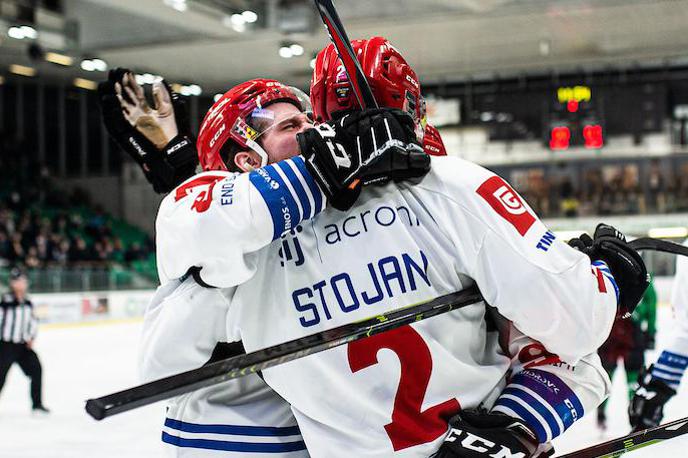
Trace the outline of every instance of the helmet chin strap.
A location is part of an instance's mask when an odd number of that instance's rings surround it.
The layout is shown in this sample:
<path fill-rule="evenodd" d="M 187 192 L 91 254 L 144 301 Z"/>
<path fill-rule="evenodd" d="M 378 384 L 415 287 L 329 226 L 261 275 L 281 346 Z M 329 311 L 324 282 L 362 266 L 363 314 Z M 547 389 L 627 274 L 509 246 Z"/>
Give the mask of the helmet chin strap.
<path fill-rule="evenodd" d="M 247 138 L 246 143 L 248 147 L 249 147 L 259 155 L 261 159 L 260 167 L 262 168 L 268 164 L 268 155 L 266 151 L 255 141 Z"/>

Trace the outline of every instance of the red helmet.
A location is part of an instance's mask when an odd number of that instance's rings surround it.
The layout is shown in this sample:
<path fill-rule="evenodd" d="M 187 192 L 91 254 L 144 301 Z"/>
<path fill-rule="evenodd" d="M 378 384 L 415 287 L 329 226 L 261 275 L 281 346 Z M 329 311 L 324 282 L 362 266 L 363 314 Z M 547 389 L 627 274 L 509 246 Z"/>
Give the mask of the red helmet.
<path fill-rule="evenodd" d="M 204 171 L 215 170 L 228 170 L 219 152 L 227 141 L 233 141 L 238 147 L 254 150 L 261 156 L 262 166 L 267 165 L 268 155 L 256 141 L 261 133 L 251 122 L 253 117 L 259 115 L 259 111 L 271 104 L 279 102 L 286 102 L 294 104 L 301 110 L 305 110 L 308 103 L 307 97 L 300 90 L 284 85 L 276 80 L 264 79 L 254 79 L 238 85 L 229 90 L 213 104 L 202 121 L 197 140 L 197 149 L 200 163 Z"/>
<path fill-rule="evenodd" d="M 422 116 L 420 103 L 421 97 L 420 85 L 416 73 L 408 64 L 402 55 L 384 37 L 373 37 L 367 40 L 353 40 L 351 43 L 377 101 L 380 106 L 400 109 L 409 113 L 416 120 L 418 139 L 422 139 L 423 130 L 420 121 Z M 333 114 L 339 111 L 358 107 L 356 99 L 352 93 L 348 78 L 334 47 L 331 43 L 318 53 L 311 82 L 310 94 L 315 120 L 321 122 L 330 120 Z"/>
<path fill-rule="evenodd" d="M 424 151 L 428 154 L 434 156 L 446 156 L 447 152 L 439 132 L 437 128 L 429 124 L 426 124 L 424 133 L 423 144 Z"/>

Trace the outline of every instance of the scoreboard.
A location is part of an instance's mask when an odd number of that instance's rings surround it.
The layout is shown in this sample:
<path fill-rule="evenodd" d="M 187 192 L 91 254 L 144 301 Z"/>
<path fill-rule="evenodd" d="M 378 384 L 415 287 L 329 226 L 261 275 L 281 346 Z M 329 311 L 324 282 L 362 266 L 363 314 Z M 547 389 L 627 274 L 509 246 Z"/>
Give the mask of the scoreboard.
<path fill-rule="evenodd" d="M 548 135 L 547 142 L 551 150 L 556 151 L 566 150 L 573 146 L 580 146 L 590 149 L 601 149 L 604 144 L 604 129 L 601 117 L 601 107 L 596 102 L 591 88 L 584 85 L 557 87 L 556 95 L 548 111 L 547 123 L 548 127 L 547 131 Z"/>

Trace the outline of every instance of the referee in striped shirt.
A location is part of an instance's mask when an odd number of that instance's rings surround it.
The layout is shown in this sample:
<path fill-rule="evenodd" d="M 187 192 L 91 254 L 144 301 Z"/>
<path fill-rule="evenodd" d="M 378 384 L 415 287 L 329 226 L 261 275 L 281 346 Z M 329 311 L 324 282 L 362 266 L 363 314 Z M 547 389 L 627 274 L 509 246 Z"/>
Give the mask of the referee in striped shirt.
<path fill-rule="evenodd" d="M 17 363 L 27 377 L 31 379 L 31 391 L 32 408 L 34 413 L 45 414 L 50 413 L 43 405 L 41 397 L 42 387 L 42 368 L 37 355 L 32 348 L 37 330 L 37 320 L 33 312 L 33 305 L 26 295 L 28 287 L 28 281 L 24 273 L 18 269 L 13 269 L 10 274 L 9 286 L 11 292 L 3 295 L 0 301 L 0 391 L 4 385 L 5 379 L 12 364 Z"/>

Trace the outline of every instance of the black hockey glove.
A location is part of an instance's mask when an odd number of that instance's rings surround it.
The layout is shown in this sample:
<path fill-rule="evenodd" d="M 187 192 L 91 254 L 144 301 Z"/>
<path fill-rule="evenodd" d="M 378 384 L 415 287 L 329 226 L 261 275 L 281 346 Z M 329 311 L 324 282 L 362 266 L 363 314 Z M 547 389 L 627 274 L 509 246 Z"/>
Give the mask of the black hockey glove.
<path fill-rule="evenodd" d="M 592 239 L 586 234 L 570 240 L 569 245 L 588 255 L 592 261 L 601 260 L 605 262 L 609 268 L 619 289 L 619 315 L 624 316 L 631 315 L 642 298 L 649 284 L 650 278 L 648 274 L 642 257 L 633 249 L 629 246 L 624 235 L 613 227 L 605 224 L 598 224 Z"/>
<path fill-rule="evenodd" d="M 133 74 L 128 69 L 118 68 L 109 71 L 108 80 L 100 83 L 98 89 L 103 120 L 110 135 L 139 165 L 157 193 L 167 193 L 187 178 L 194 174 L 198 160 L 194 139 L 190 133 L 188 115 L 185 102 L 164 82 L 154 84 L 153 93 L 156 107 L 150 108 L 147 103 L 142 88 L 135 82 Z"/>
<path fill-rule="evenodd" d="M 663 416 L 663 410 L 664 406 L 669 399 L 676 394 L 676 391 L 670 387 L 664 382 L 651 376 L 653 366 L 651 365 L 645 372 L 640 374 L 638 382 L 639 386 L 630 402 L 629 409 L 629 420 L 634 432 L 657 426 L 661 423 Z"/>
<path fill-rule="evenodd" d="M 410 178 L 421 177 L 429 171 L 430 159 L 417 141 L 413 128 L 413 121 L 409 115 L 399 110 L 391 109 L 370 109 L 352 112 L 336 120 L 325 123 L 297 135 L 300 148 L 310 172 L 334 208 L 341 210 L 347 210 L 354 204 L 360 193 L 362 186 L 375 183 L 384 183 L 390 180 L 398 181 Z"/>
<path fill-rule="evenodd" d="M 543 452 L 535 436 L 522 420 L 499 413 L 489 413 L 483 410 L 463 410 L 449 420 L 451 431 L 433 458 L 484 458 L 488 456 L 517 456 L 522 458 L 551 456 L 554 450 L 550 448 Z"/>

